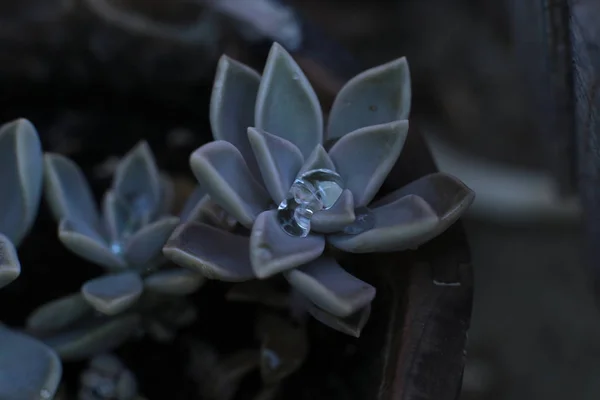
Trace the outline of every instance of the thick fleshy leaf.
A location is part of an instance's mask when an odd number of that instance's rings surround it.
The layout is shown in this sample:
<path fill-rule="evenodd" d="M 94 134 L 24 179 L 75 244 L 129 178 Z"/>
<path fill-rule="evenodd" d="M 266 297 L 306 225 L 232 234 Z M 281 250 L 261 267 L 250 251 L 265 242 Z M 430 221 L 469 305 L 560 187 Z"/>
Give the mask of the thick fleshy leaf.
<path fill-rule="evenodd" d="M 352 190 L 355 206 L 365 206 L 374 198 L 388 174 L 396 162 L 402 150 L 408 131 L 408 120 L 396 121 L 387 124 L 367 127 L 352 132 L 344 136 L 330 149 L 329 154 L 335 165 L 337 171 L 343 178 L 347 189 Z"/>
<path fill-rule="evenodd" d="M 155 272 L 144 279 L 144 286 L 147 290 L 170 295 L 187 295 L 193 293 L 205 282 L 205 278 L 199 272 L 181 268 L 180 268 Z"/>
<path fill-rule="evenodd" d="M 214 139 L 227 141 L 233 144 L 240 152 L 255 177 L 260 177 L 260 172 L 246 134 L 247 128 L 254 125 L 254 113 L 256 99 L 260 82 L 260 75 L 253 69 L 224 55 L 219 60 L 213 86 L 210 104 L 210 121 Z"/>
<path fill-rule="evenodd" d="M 276 204 L 281 203 L 285 198 L 296 177 L 297 173 L 303 165 L 304 159 L 299 149 L 291 142 L 280 137 L 258 129 L 250 127 L 248 130 L 248 137 L 257 160 L 263 181 L 267 190 Z"/>
<path fill-rule="evenodd" d="M 177 265 L 198 271 L 207 278 L 235 282 L 245 281 L 255 277 L 250 263 L 249 248 L 249 238 L 233 234 L 201 223 L 190 222 L 177 227 L 163 249 L 163 254 Z"/>
<path fill-rule="evenodd" d="M 79 361 L 84 360 L 94 355 L 109 352 L 122 344 L 132 336 L 141 327 L 141 317 L 136 314 L 128 314 L 120 317 L 109 319 L 100 319 L 93 324 L 87 327 L 62 333 L 43 340 L 44 342 L 54 349 L 63 361 Z"/>
<path fill-rule="evenodd" d="M 146 212 L 151 213 L 159 206 L 161 199 L 161 181 L 159 172 L 154 157 L 150 148 L 146 141 L 141 141 L 121 159 L 117 167 L 113 180 L 112 187 L 118 197 L 122 199 L 132 208 L 141 212 Z"/>
<path fill-rule="evenodd" d="M 278 382 L 295 372 L 301 367 L 308 353 L 308 341 L 305 329 L 303 325 L 295 325 L 288 321 L 282 318 L 272 314 L 264 314 L 258 323 L 261 327 L 261 339 L 260 370 L 263 381 L 267 384 L 273 384 Z"/>
<path fill-rule="evenodd" d="M 0 398 L 9 400 L 52 399 L 59 385 L 62 373 L 62 366 L 60 360 L 54 351 L 44 344 L 24 334 L 13 331 L 0 324 Z"/>
<path fill-rule="evenodd" d="M 0 289 L 16 279 L 20 275 L 21 269 L 20 263 L 17 252 L 13 244 L 7 236 L 0 234 Z"/>
<path fill-rule="evenodd" d="M 292 286 L 321 309 L 338 317 L 344 318 L 349 316 L 371 303 L 375 296 L 377 290 L 368 283 L 364 282 L 345 271 L 333 258 L 321 257 L 313 262 L 285 273 L 286 278 Z"/>
<path fill-rule="evenodd" d="M 325 241 L 323 236 L 310 234 L 306 237 L 294 237 L 289 235 L 282 229 L 277 220 L 277 210 L 270 210 L 262 213 L 258 216 L 252 229 L 250 240 L 250 257 L 253 270 L 257 277 L 263 279 L 278 273 L 300 266 L 317 258 L 324 252 Z"/>
<path fill-rule="evenodd" d="M 409 66 L 405 58 L 403 57 L 363 72 L 353 78 L 341 89 L 333 103 L 328 122 L 327 139 L 336 139 L 348 133 L 368 126 L 384 124 L 394 121 L 408 119 L 411 105 L 411 86 Z"/>
<path fill-rule="evenodd" d="M 179 216 L 182 223 L 189 221 L 194 218 L 190 215 L 195 208 L 198 203 L 206 196 L 206 192 L 201 186 L 197 185 L 193 192 L 190 195 L 186 201 Z"/>
<path fill-rule="evenodd" d="M 387 195 L 373 204 L 374 207 L 380 207 L 392 203 L 405 196 L 412 194 L 419 196 L 427 202 L 433 209 L 440 219 L 440 224 L 436 230 L 436 235 L 442 232 L 455 222 L 466 211 L 473 201 L 475 197 L 475 193 L 461 181 L 454 176 L 444 173 L 438 172 L 423 177 Z"/>
<path fill-rule="evenodd" d="M 76 163 L 66 157 L 56 154 L 47 153 L 44 157 L 45 191 L 46 198 L 54 216 L 59 222 L 65 218 L 75 222 L 79 225 L 85 224 L 91 229 L 96 229 L 99 225 L 99 212 L 90 187 L 82 171 Z"/>
<path fill-rule="evenodd" d="M 243 225 L 250 228 L 258 214 L 265 209 L 270 202 L 269 196 L 262 186 L 254 179 L 241 154 L 231 143 L 224 141 L 214 141 L 202 146 L 193 153 L 190 158 L 191 169 L 201 186 L 205 188 L 210 197 L 226 211 Z"/>
<path fill-rule="evenodd" d="M 116 195 L 113 190 L 108 190 L 104 196 L 102 206 L 102 215 L 106 232 L 109 240 L 109 244 L 114 244 L 118 245 L 121 241 L 121 237 L 127 226 L 129 215 L 129 210 L 126 203 Z"/>
<path fill-rule="evenodd" d="M 368 321 L 371 311 L 371 305 L 369 304 L 364 308 L 345 318 L 339 318 L 315 306 L 310 307 L 308 311 L 316 320 L 333 329 L 354 337 L 359 338 L 362 330 Z"/>
<path fill-rule="evenodd" d="M 35 127 L 27 120 L 22 118 L 0 126 L 0 170 L 2 174 L 1 178 L 3 189 L 0 193 L 0 207 L 2 211 L 0 219 L 0 231 L 5 235 L 17 246 L 28 231 L 35 220 L 41 196 L 43 175 L 43 160 L 41 144 Z"/>
<path fill-rule="evenodd" d="M 72 325 L 75 323 L 93 315 L 94 309 L 83 297 L 81 293 L 76 293 L 51 301 L 41 306 L 32 312 L 27 319 L 26 325 L 27 331 L 37 334 L 45 334 L 59 331 Z"/>
<path fill-rule="evenodd" d="M 156 259 L 161 253 L 162 248 L 179 222 L 179 217 L 164 217 L 150 224 L 143 227 L 134 234 L 128 239 L 124 250 L 125 258 L 130 265 L 135 266 L 142 266 Z"/>
<path fill-rule="evenodd" d="M 373 228 L 362 233 L 354 235 L 346 234 L 335 234 L 327 237 L 328 241 L 337 248 L 353 253 L 386 252 L 414 249 L 432 238 L 441 220 L 428 203 L 418 196 L 414 195 L 408 195 L 390 203 L 371 210 L 375 223 Z"/>
<path fill-rule="evenodd" d="M 143 283 L 139 275 L 134 272 L 126 272 L 122 273 L 102 276 L 86 282 L 81 288 L 81 292 L 84 298 L 97 310 L 107 315 L 114 315 L 120 313 L 134 304 L 139 298 L 143 291 Z"/>
<path fill-rule="evenodd" d="M 305 157 L 311 153 L 316 145 L 323 143 L 323 117 L 321 107 L 316 94 L 303 72 L 286 50 L 275 42 L 271 48 L 264 70 L 260 84 L 256 101 L 255 120 L 255 127 L 279 136 L 295 144 Z"/>
<path fill-rule="evenodd" d="M 335 204 L 329 209 L 316 212 L 311 219 L 311 229 L 316 232 L 327 233 L 339 232 L 345 227 L 355 221 L 354 203 L 351 190 L 345 189 Z"/>
<path fill-rule="evenodd" d="M 329 156 L 327 152 L 321 144 L 318 144 L 313 150 L 309 156 L 305 160 L 303 165 L 297 175 L 298 176 L 307 171 L 317 169 L 327 169 L 335 171 L 335 166 L 333 162 Z"/>
<path fill-rule="evenodd" d="M 216 203 L 207 195 L 205 195 L 188 214 L 188 221 L 204 223 L 217 228 L 229 231 L 231 231 L 237 226 L 237 221 L 232 217 L 221 207 Z"/>
<path fill-rule="evenodd" d="M 289 304 L 289 294 L 287 291 L 279 290 L 271 280 L 253 280 L 233 285 L 226 295 L 226 299 L 229 301 L 245 302 L 254 303 L 277 309 L 286 309 Z"/>
<path fill-rule="evenodd" d="M 127 266 L 126 262 L 118 255 L 113 252 L 101 236 L 96 231 L 92 230 L 89 226 L 75 220 L 64 219 L 60 222 L 58 235 L 61 242 L 70 250 L 79 256 L 89 261 L 110 269 L 121 269 Z"/>

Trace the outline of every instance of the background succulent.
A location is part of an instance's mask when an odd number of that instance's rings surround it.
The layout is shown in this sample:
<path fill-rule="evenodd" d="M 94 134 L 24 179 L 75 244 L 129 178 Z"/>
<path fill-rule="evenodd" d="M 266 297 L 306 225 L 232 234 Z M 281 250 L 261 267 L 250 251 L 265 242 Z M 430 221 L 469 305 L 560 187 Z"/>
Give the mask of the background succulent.
<path fill-rule="evenodd" d="M 42 159 L 42 147 L 35 127 L 27 119 L 19 119 L 0 126 L 0 169 L 3 188 L 0 194 L 0 287 L 5 286 L 19 276 L 21 269 L 16 248 L 28 231 L 36 218 L 42 191 L 43 164 Z M 27 335 L 8 328 L 0 324 L 0 389 L 0 398 L 13 399 L 52 398 L 58 386 L 63 371 L 59 358 L 48 346 Z"/>
<path fill-rule="evenodd" d="M 83 258 L 106 268 L 107 274 L 83 283 L 80 292 L 55 299 L 39 307 L 30 314 L 26 326 L 28 332 L 40 338 L 54 349 L 63 360 L 81 360 L 113 349 L 137 333 L 146 332 L 159 340 L 170 340 L 177 328 L 190 324 L 195 318 L 194 309 L 184 296 L 197 290 L 205 280 L 200 274 L 166 263 L 161 254 L 161 248 L 180 218 L 169 214 L 172 192 L 168 178 L 160 175 L 148 144 L 142 141 L 123 158 L 117 167 L 111 187 L 104 195 L 101 214 L 96 205 L 91 189 L 81 169 L 71 160 L 61 155 L 45 154 L 45 173 L 46 195 L 53 214 L 60 223 L 58 231 L 59 239 L 67 248 Z"/>
<path fill-rule="evenodd" d="M 428 176 L 374 202 L 377 192 L 401 153 L 408 129 L 411 92 L 408 65 L 403 57 L 355 76 L 342 88 L 332 106 L 325 135 L 323 127 L 323 115 L 315 92 L 297 64 L 281 46 L 274 44 L 269 54 L 262 77 L 250 68 L 226 57 L 220 60 L 213 89 L 210 114 L 214 140 L 194 152 L 190 159 L 192 171 L 210 198 L 251 233 L 230 233 L 204 223 L 188 222 L 176 229 L 164 249 L 164 254 L 178 264 L 201 271 L 206 277 L 236 282 L 255 278 L 264 279 L 282 271 L 293 287 L 312 302 L 311 314 L 324 323 L 341 330 L 352 321 L 357 328 L 368 319 L 369 305 L 376 293 L 373 287 L 349 274 L 325 251 L 326 243 L 341 250 L 356 253 L 397 251 L 415 248 L 442 232 L 457 219 L 473 200 L 473 192 L 454 177 L 439 173 Z M 312 218 L 312 231 L 305 237 L 294 237 L 283 231 L 275 206 L 282 204 L 295 181 L 304 172 L 319 169 L 338 172 L 345 189 L 333 207 L 315 213 Z M 365 218 L 371 219 L 369 229 L 352 229 Z M 335 143 L 326 150 L 324 137 Z"/>

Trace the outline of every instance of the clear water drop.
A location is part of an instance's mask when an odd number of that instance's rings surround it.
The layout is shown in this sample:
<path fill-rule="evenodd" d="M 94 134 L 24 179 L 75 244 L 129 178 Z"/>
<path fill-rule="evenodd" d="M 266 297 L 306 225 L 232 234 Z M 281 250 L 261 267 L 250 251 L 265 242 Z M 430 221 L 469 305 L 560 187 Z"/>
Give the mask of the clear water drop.
<path fill-rule="evenodd" d="M 355 209 L 355 221 L 349 225 L 344 228 L 343 232 L 347 234 L 354 235 L 360 234 L 373 228 L 375 224 L 375 218 L 371 210 L 367 207 L 363 206 Z"/>
<path fill-rule="evenodd" d="M 118 255 L 122 254 L 123 250 L 123 247 L 121 243 L 119 242 L 113 242 L 112 244 L 111 242 L 110 248 L 112 253 Z"/>
<path fill-rule="evenodd" d="M 40 393 L 41 400 L 42 399 L 50 399 L 52 395 L 51 392 L 47 389 L 42 389 Z"/>
<path fill-rule="evenodd" d="M 306 237 L 310 231 L 310 220 L 315 212 L 331 208 L 337 201 L 340 197 L 343 191 L 343 183 L 340 175 L 333 171 L 328 169 L 315 169 L 303 173 L 295 180 L 286 197 L 280 204 L 278 208 L 277 218 L 283 230 L 291 236 Z"/>

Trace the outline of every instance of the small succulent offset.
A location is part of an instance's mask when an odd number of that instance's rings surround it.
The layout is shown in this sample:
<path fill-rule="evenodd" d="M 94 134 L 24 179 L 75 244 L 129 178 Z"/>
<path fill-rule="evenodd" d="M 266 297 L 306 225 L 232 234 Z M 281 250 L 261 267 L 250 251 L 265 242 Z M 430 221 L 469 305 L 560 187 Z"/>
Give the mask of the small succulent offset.
<path fill-rule="evenodd" d="M 462 215 L 474 198 L 474 193 L 455 177 L 440 173 L 424 177 L 378 200 L 374 200 L 384 181 L 399 157 L 407 135 L 411 95 L 409 67 L 404 57 L 363 72 L 349 81 L 338 94 L 330 111 L 325 134 L 323 113 L 314 90 L 293 58 L 279 44 L 273 44 L 262 77 L 254 70 L 225 56 L 219 62 L 212 95 L 210 117 L 214 140 L 196 150 L 190 157 L 191 168 L 208 198 L 239 223 L 243 229 L 221 227 L 197 221 L 188 221 L 177 228 L 163 249 L 165 255 L 179 265 L 200 271 L 208 278 L 234 282 L 267 278 L 282 273 L 295 291 L 309 300 L 308 311 L 317 319 L 334 328 L 356 335 L 367 320 L 376 289 L 346 272 L 329 252 L 329 247 L 352 253 L 390 252 L 416 248 L 444 231 Z"/>
<path fill-rule="evenodd" d="M 41 197 L 43 172 L 42 149 L 38 134 L 32 123 L 25 119 L 19 119 L 0 126 L 0 170 L 3 189 L 0 194 L 0 287 L 7 285 L 19 276 L 21 268 L 15 247 L 20 243 L 31 227 L 36 217 Z M 62 366 L 56 353 L 46 345 L 27 335 L 10 329 L 0 323 L 0 399 L 31 399 L 35 398 L 48 399 L 52 398 L 57 389 L 62 373 Z"/>
<path fill-rule="evenodd" d="M 176 328 L 189 324 L 195 317 L 184 297 L 198 289 L 205 279 L 198 273 L 165 263 L 160 250 L 180 219 L 169 214 L 172 196 L 170 181 L 159 172 L 148 144 L 142 141 L 122 159 L 116 169 L 111 188 L 104 195 L 101 214 L 98 210 L 90 187 L 81 169 L 72 161 L 62 155 L 47 153 L 45 157 L 45 194 L 51 209 L 59 224 L 58 235 L 65 247 L 83 258 L 106 268 L 107 274 L 83 283 L 80 292 L 49 301 L 34 311 L 27 320 L 27 331 L 45 341 L 65 360 L 81 360 L 115 348 L 142 329 L 160 340 L 168 340 Z"/>

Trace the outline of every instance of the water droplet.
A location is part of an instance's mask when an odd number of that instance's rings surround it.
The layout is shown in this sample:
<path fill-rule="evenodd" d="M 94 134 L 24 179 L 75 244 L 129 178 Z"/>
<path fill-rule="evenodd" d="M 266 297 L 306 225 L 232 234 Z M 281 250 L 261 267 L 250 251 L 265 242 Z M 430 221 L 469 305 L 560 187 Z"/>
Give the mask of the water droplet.
<path fill-rule="evenodd" d="M 303 173 L 295 180 L 286 197 L 279 205 L 277 217 L 278 221 L 285 232 L 292 236 L 306 237 L 310 231 L 310 220 L 315 212 L 329 209 L 334 205 L 341 195 L 343 190 L 343 183 L 340 175 L 335 172 L 328 169 L 315 169 Z"/>
<path fill-rule="evenodd" d="M 375 218 L 372 212 L 369 208 L 363 206 L 355 209 L 355 221 L 349 225 L 344 228 L 343 232 L 347 234 L 354 235 L 362 233 L 373 228 L 375 224 Z"/>
<path fill-rule="evenodd" d="M 51 392 L 47 389 L 42 389 L 40 393 L 40 397 L 43 399 L 50 399 L 51 397 Z"/>
<path fill-rule="evenodd" d="M 122 254 L 123 250 L 123 247 L 121 243 L 119 242 L 113 242 L 110 246 L 111 252 L 112 252 L 117 255 L 118 255 Z"/>

